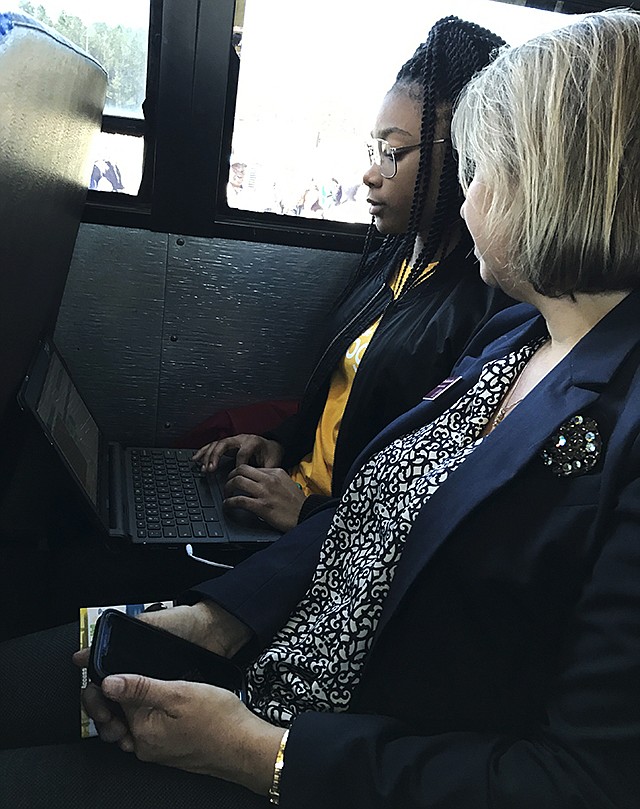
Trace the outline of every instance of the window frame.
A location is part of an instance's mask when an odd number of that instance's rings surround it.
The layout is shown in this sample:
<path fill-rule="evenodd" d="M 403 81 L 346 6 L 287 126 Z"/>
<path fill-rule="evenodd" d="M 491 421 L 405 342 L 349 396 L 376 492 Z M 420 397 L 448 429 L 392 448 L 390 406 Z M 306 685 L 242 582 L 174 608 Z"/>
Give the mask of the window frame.
<path fill-rule="evenodd" d="M 226 197 L 238 75 L 233 67 L 232 36 L 236 0 L 150 0 L 149 52 L 144 120 L 104 115 L 102 131 L 145 136 L 145 160 L 141 190 L 137 197 L 118 193 L 89 191 L 83 222 L 144 229 L 160 232 L 209 238 L 219 238 L 360 253 L 367 225 L 241 210 L 227 207 Z M 613 7 L 613 3 L 590 0 L 499 0 L 535 8 L 568 13 L 583 13 Z M 640 9 L 640 0 L 627 4 Z"/>

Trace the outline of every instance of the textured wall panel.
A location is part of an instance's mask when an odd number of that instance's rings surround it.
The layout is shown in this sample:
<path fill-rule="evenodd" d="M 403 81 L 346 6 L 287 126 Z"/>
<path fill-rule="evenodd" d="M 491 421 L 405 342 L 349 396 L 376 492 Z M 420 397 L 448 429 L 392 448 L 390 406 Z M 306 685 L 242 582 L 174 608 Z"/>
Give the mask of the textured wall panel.
<path fill-rule="evenodd" d="M 144 231 L 85 224 L 81 227 L 57 324 L 55 339 L 95 417 L 110 437 L 126 442 L 154 443 L 159 379 L 160 351 L 163 318 L 167 236 Z"/>
<path fill-rule="evenodd" d="M 173 439 L 220 408 L 271 398 L 299 397 L 318 350 L 323 318 L 357 263 L 358 256 L 310 249 L 231 241 L 170 237 L 168 251 L 166 302 L 158 420 L 158 443 L 164 434 Z"/>
<path fill-rule="evenodd" d="M 358 260 L 356 255 L 254 243 L 176 237 L 136 230 L 83 224 L 77 242 L 56 331 L 56 340 L 96 418 L 111 437 L 127 443 L 160 444 L 171 441 L 220 408 L 270 398 L 298 397 L 319 347 L 323 319 Z"/>

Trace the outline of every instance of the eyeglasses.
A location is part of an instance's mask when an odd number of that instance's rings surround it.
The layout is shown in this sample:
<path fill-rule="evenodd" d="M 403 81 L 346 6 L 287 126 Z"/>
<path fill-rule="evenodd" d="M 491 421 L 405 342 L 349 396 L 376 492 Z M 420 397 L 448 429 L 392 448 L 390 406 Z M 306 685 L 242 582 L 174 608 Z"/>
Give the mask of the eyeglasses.
<path fill-rule="evenodd" d="M 386 140 L 379 138 L 374 138 L 367 143 L 367 149 L 371 165 L 378 165 L 381 176 L 386 179 L 391 179 L 395 177 L 397 173 L 397 157 L 408 153 L 422 146 L 423 142 L 412 145 L 401 147 L 392 147 Z M 433 140 L 433 144 L 446 142 L 446 138 Z"/>

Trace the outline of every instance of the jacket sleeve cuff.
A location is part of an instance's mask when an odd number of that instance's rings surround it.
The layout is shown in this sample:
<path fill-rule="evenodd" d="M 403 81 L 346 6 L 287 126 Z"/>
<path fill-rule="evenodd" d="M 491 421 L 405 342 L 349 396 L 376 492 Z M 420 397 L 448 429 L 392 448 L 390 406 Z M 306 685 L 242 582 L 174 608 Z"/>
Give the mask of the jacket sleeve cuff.
<path fill-rule="evenodd" d="M 298 519 L 298 526 L 305 520 L 328 507 L 336 507 L 338 503 L 338 499 L 323 495 L 308 495 L 301 508 Z"/>

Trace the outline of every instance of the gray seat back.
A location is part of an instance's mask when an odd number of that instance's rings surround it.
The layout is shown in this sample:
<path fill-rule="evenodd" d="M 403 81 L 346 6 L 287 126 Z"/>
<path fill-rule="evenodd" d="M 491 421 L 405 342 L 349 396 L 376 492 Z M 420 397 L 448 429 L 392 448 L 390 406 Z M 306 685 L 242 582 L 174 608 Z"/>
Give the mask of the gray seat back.
<path fill-rule="evenodd" d="M 107 81 L 105 72 L 95 61 L 55 32 L 25 15 L 0 12 L 0 422 L 19 387 L 41 335 L 53 331 L 82 213 L 92 167 L 92 143 L 99 131 Z"/>

